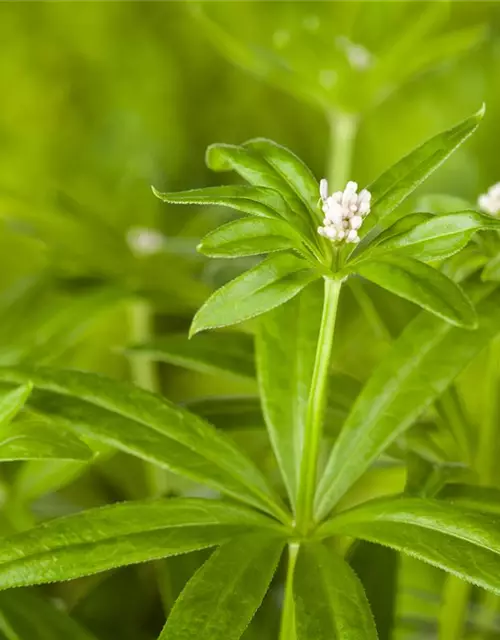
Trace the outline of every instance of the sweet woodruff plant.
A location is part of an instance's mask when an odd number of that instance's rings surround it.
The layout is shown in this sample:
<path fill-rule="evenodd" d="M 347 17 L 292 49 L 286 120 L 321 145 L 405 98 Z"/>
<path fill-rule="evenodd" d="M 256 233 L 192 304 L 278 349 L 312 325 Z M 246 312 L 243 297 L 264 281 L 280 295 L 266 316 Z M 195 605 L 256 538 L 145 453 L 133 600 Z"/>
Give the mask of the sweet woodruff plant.
<path fill-rule="evenodd" d="M 281 477 L 267 474 L 225 433 L 195 413 L 146 390 L 89 373 L 38 367 L 1 368 L 0 380 L 11 386 L 2 396 L 1 409 L 7 420 L 24 406 L 59 425 L 75 442 L 91 441 L 132 454 L 211 489 L 211 498 L 184 497 L 117 504 L 49 521 L 0 541 L 0 587 L 4 589 L 72 579 L 117 567 L 203 549 L 216 549 L 187 583 L 168 616 L 160 640 L 236 640 L 241 637 L 275 579 L 280 562 L 285 566 L 281 607 L 281 640 L 374 640 L 378 635 L 365 591 L 349 561 L 353 540 L 366 540 L 408 554 L 495 593 L 500 593 L 500 517 L 496 491 L 442 479 L 415 490 L 414 466 L 409 466 L 405 491 L 380 497 L 376 478 L 364 494 L 351 489 L 375 469 L 380 456 L 401 456 L 402 436 L 447 389 L 459 373 L 500 333 L 500 291 L 497 286 L 500 196 L 498 184 L 479 200 L 479 206 L 453 212 L 422 211 L 400 213 L 399 205 L 478 127 L 483 110 L 453 128 L 432 138 L 360 190 L 355 182 L 332 186 L 324 178 L 319 182 L 293 152 L 267 139 L 253 139 L 241 145 L 214 144 L 207 151 L 207 163 L 213 171 L 235 171 L 248 183 L 155 195 L 170 203 L 226 206 L 245 214 L 207 234 L 198 249 L 213 258 L 266 257 L 215 292 L 194 316 L 190 335 L 252 320 L 260 398 L 269 440 Z M 359 392 L 351 393 L 345 379 L 330 367 L 340 293 L 347 282 L 361 277 L 421 307 Z M 346 415 L 338 423 L 332 410 L 334 394 L 342 397 Z M 455 434 L 464 456 L 475 457 L 466 440 Z M 234 340 L 236 334 L 213 335 L 223 353 L 225 336 Z M 468 251 L 471 246 L 483 259 L 471 261 Z M 430 452 L 430 443 L 423 437 L 419 445 Z"/>

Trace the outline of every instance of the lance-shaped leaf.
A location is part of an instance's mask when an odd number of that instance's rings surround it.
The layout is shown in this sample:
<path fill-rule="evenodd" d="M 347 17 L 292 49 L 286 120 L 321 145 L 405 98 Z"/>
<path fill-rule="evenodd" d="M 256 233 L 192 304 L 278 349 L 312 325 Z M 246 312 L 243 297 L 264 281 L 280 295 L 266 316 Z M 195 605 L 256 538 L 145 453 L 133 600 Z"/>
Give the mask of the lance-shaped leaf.
<path fill-rule="evenodd" d="M 152 187 L 153 192 L 159 199 L 172 204 L 214 205 L 225 206 L 243 213 L 271 219 L 287 219 L 289 215 L 288 206 L 278 191 L 274 189 L 249 185 L 229 185 L 225 186 L 209 187 L 178 192 L 163 193 Z"/>
<path fill-rule="evenodd" d="M 215 292 L 196 313 L 190 331 L 190 336 L 206 329 L 226 326 L 236 324 L 262 314 L 282 304 L 293 297 L 303 289 L 307 284 L 320 277 L 319 272 L 313 269 L 308 262 L 289 253 L 280 253 L 266 259 L 253 268 L 233 280 Z"/>
<path fill-rule="evenodd" d="M 418 305 L 445 320 L 455 325 L 471 328 L 475 328 L 477 321 L 475 310 L 461 288 L 450 279 L 435 269 L 414 259 L 394 254 L 388 255 L 375 255 L 352 265 L 349 269 L 384 288 Z"/>
<path fill-rule="evenodd" d="M 415 498 L 391 498 L 372 501 L 340 514 L 322 525 L 318 531 L 318 536 L 347 535 L 385 545 L 411 555 L 480 586 L 500 594 L 500 519 L 498 515 L 486 514 L 464 507 L 457 507 L 445 501 Z"/>
<path fill-rule="evenodd" d="M 364 236 L 375 223 L 383 223 L 384 219 L 405 199 L 463 143 L 475 130 L 479 124 L 484 114 L 484 106 L 477 113 L 450 129 L 435 136 L 410 153 L 390 168 L 372 183 L 367 188 L 372 193 L 371 212 L 362 228 Z"/>
<path fill-rule="evenodd" d="M 81 626 L 64 611 L 31 590 L 21 590 L 5 591 L 0 594 L 0 631 L 7 640 L 69 640 L 96 640 L 95 636 Z"/>
<path fill-rule="evenodd" d="M 256 341 L 258 374 L 264 415 L 272 444 L 292 503 L 296 496 L 306 421 L 307 409 L 322 311 L 322 287 L 315 285 L 309 287 L 293 300 L 276 309 L 261 320 Z"/>
<path fill-rule="evenodd" d="M 199 335 L 189 340 L 185 334 L 170 334 L 147 343 L 132 346 L 127 349 L 128 352 L 142 354 L 154 360 L 165 362 L 199 372 L 218 375 L 223 374 L 229 374 L 251 379 L 255 378 L 254 353 L 253 336 L 239 332 L 229 332 L 221 333 L 213 332 L 209 335 Z"/>
<path fill-rule="evenodd" d="M 248 218 L 230 222 L 216 229 L 204 237 L 197 248 L 202 254 L 216 258 L 231 258 L 249 256 L 295 248 L 300 251 L 305 250 L 300 235 L 295 232 L 291 225 L 284 221 L 261 218 Z"/>
<path fill-rule="evenodd" d="M 499 254 L 487 263 L 482 273 L 482 279 L 486 281 L 493 281 L 500 282 L 500 254 Z"/>
<path fill-rule="evenodd" d="M 269 510 L 279 517 L 285 517 L 278 500 L 257 468 L 239 449 L 232 440 L 190 412 L 169 402 L 164 398 L 131 385 L 89 373 L 42 368 L 10 369 L 0 369 L 0 380 L 16 383 L 30 380 L 43 392 L 32 395 L 31 403 L 36 409 L 54 421 L 58 420 L 81 434 L 137 455 L 264 509 Z"/>
<path fill-rule="evenodd" d="M 152 560 L 217 545 L 250 530 L 264 530 L 276 535 L 278 530 L 275 522 L 250 509 L 218 501 L 195 499 L 173 499 L 147 502 L 132 502 L 108 506 L 49 521 L 29 530 L 0 540 L 0 589 L 72 579 L 121 566 Z"/>
<path fill-rule="evenodd" d="M 468 289 L 475 300 L 485 297 L 478 305 L 479 324 L 476 331 L 459 329 L 428 314 L 421 314 L 411 322 L 393 345 L 390 351 L 373 373 L 355 403 L 330 456 L 316 496 L 316 518 L 324 518 L 341 497 L 387 447 L 416 420 L 419 416 L 449 385 L 460 372 L 500 331 L 500 291 L 486 287 L 478 290 Z"/>
<path fill-rule="evenodd" d="M 245 147 L 253 150 L 260 154 L 289 185 L 308 210 L 312 218 L 321 221 L 323 217 L 318 206 L 319 196 L 319 186 L 317 181 L 307 165 L 297 156 L 293 152 L 271 140 L 264 138 L 257 138 L 247 141 L 244 145 Z"/>
<path fill-rule="evenodd" d="M 48 459 L 71 460 L 89 460 L 93 457 L 93 453 L 79 438 L 55 425 L 41 420 L 25 420 L 17 422 L 2 430 L 0 437 L 0 460 L 31 460 Z"/>
<path fill-rule="evenodd" d="M 391 237 L 378 242 L 374 254 L 396 251 L 400 254 L 426 262 L 446 258 L 463 249 L 477 231 L 489 229 L 500 230 L 500 221 L 492 217 L 473 211 L 464 211 L 446 215 L 434 216 L 408 230 L 399 232 L 395 229 Z M 386 233 L 399 225 L 397 223 L 388 229 Z"/>
<path fill-rule="evenodd" d="M 361 582 L 347 562 L 334 552 L 323 545 L 310 543 L 302 546 L 299 552 L 293 583 L 296 617 L 296 640 L 377 640 L 377 633 L 370 607 Z"/>
<path fill-rule="evenodd" d="M 194 576 L 189 582 L 174 605 L 166 624 L 158 640 L 183 640 L 194 637 L 200 640 L 239 640 L 262 601 L 274 574 L 285 543 L 279 538 L 253 534 L 237 538 L 220 547 Z"/>
<path fill-rule="evenodd" d="M 0 435 L 5 432 L 5 430 L 13 419 L 24 406 L 32 390 L 33 385 L 28 381 L 27 383 L 20 386 L 15 389 L 0 389 Z"/>
<path fill-rule="evenodd" d="M 439 498 L 448 502 L 459 508 L 464 508 L 468 510 L 477 510 L 483 513 L 488 513 L 500 515 L 500 490 L 494 487 L 487 487 L 459 484 L 446 484 L 439 493 Z"/>

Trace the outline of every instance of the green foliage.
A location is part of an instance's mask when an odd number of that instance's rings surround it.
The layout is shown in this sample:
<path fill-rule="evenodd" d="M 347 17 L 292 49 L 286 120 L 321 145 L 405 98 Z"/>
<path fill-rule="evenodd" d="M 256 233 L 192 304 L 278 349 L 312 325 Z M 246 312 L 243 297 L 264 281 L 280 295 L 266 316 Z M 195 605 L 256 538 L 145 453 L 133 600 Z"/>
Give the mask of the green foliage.
<path fill-rule="evenodd" d="M 444 640 L 496 638 L 500 603 L 500 473 L 497 467 L 500 406 L 500 221 L 478 197 L 498 180 L 498 8 L 492 3 L 190 3 L 4 4 L 0 9 L 2 111 L 0 115 L 0 462 L 0 636 L 9 640 L 96 639 L 305 640 L 405 640 L 432 635 Z M 353 179 L 372 194 L 352 201 Z M 489 106 L 451 127 L 484 100 Z"/>

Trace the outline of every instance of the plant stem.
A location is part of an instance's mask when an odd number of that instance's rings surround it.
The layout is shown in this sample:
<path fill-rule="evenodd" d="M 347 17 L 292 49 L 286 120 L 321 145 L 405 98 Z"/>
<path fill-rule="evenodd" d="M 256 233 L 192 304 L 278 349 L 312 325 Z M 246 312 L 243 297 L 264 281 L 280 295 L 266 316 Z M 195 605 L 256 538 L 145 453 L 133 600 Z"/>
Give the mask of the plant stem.
<path fill-rule="evenodd" d="M 333 111 L 328 114 L 328 119 L 330 131 L 330 146 L 331 150 L 328 167 L 327 175 L 330 186 L 330 190 L 344 189 L 350 176 L 355 139 L 359 122 L 356 115 Z"/>
<path fill-rule="evenodd" d="M 295 614 L 293 594 L 293 580 L 296 563 L 300 546 L 296 543 L 291 543 L 289 546 L 287 573 L 285 587 L 285 593 L 281 621 L 280 636 L 280 640 L 296 640 L 295 619 Z"/>
<path fill-rule="evenodd" d="M 297 506 L 297 528 L 305 533 L 311 528 L 313 506 L 317 475 L 318 457 L 323 428 L 324 416 L 327 397 L 327 386 L 329 369 L 339 297 L 341 286 L 341 281 L 325 279 L 325 288 L 323 310 L 307 411 L 306 426 L 300 473 Z"/>
<path fill-rule="evenodd" d="M 439 640 L 462 640 L 465 636 L 465 628 L 467 620 L 467 611 L 471 585 L 453 575 L 446 576 L 443 592 L 443 597 L 439 621 Z"/>

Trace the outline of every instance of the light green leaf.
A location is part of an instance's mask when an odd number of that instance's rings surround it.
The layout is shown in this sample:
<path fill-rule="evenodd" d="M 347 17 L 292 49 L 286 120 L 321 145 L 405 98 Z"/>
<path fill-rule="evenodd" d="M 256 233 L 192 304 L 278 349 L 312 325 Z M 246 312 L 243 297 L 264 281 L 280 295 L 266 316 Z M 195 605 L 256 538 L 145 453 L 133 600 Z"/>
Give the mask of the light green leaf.
<path fill-rule="evenodd" d="M 13 390 L 11 389 L 0 389 L 0 438 L 12 420 L 19 412 L 23 407 L 32 391 L 33 385 L 28 381 L 27 383 L 20 386 Z"/>
<path fill-rule="evenodd" d="M 500 282 L 500 254 L 499 254 L 488 262 L 485 267 L 482 273 L 482 279 L 485 281 L 491 281 Z"/>
<path fill-rule="evenodd" d="M 274 574 L 284 546 L 284 540 L 261 535 L 249 535 L 243 537 L 239 537 L 225 544 L 218 549 L 188 583 L 175 604 L 164 628 L 158 640 L 187 640 L 193 638 L 200 640 L 239 640 L 262 601 Z"/>
<path fill-rule="evenodd" d="M 421 223 L 406 231 L 393 233 L 391 237 L 378 242 L 375 251 L 370 255 L 396 251 L 400 254 L 426 262 L 442 259 L 450 256 L 464 248 L 477 231 L 489 229 L 500 230 L 500 221 L 486 215 L 473 211 L 463 211 L 455 213 L 433 217 Z"/>
<path fill-rule="evenodd" d="M 139 353 L 157 361 L 165 362 L 199 372 L 218 375 L 223 374 L 228 374 L 251 379 L 255 378 L 254 352 L 253 337 L 241 332 L 213 332 L 209 335 L 199 335 L 189 340 L 185 334 L 170 334 L 145 344 L 133 345 L 126 350 L 131 353 Z"/>
<path fill-rule="evenodd" d="M 29 400 L 34 408 L 55 422 L 59 421 L 81 435 L 118 448 L 206 484 L 265 510 L 269 510 L 280 518 L 285 517 L 278 499 L 254 464 L 240 451 L 230 439 L 196 416 L 161 397 L 134 386 L 89 373 L 38 368 L 8 369 L 3 367 L 0 371 L 0 380 L 17 383 L 29 380 L 40 390 Z"/>
<path fill-rule="evenodd" d="M 29 530 L 0 540 L 0 589 L 72 579 L 118 567 L 165 557 L 217 545 L 250 530 L 266 530 L 276 535 L 278 525 L 274 521 L 247 508 L 219 501 L 195 499 L 173 499 L 145 502 L 133 502 L 108 506 L 49 521 Z"/>
<path fill-rule="evenodd" d="M 249 256 L 295 248 L 299 251 L 303 249 L 301 238 L 287 222 L 277 220 L 261 218 L 247 218 L 230 222 L 216 229 L 203 238 L 197 248 L 202 254 L 216 258 L 231 258 Z"/>
<path fill-rule="evenodd" d="M 361 582 L 349 565 L 334 551 L 320 544 L 305 544 L 300 549 L 294 576 L 294 593 L 296 616 L 296 628 L 297 640 L 377 640 L 377 633 L 370 607 Z"/>
<path fill-rule="evenodd" d="M 296 497 L 309 397 L 320 325 L 323 299 L 321 283 L 310 286 L 292 300 L 266 315 L 260 322 L 256 342 L 258 377 L 264 415 L 271 442 L 283 476 L 292 505 Z"/>
<path fill-rule="evenodd" d="M 378 285 L 418 305 L 450 323 L 463 327 L 474 328 L 477 322 L 476 314 L 472 305 L 460 287 L 451 280 L 435 269 L 414 259 L 398 255 L 377 255 L 352 264 L 348 268 Z"/>
<path fill-rule="evenodd" d="M 372 501 L 338 515 L 320 527 L 317 536 L 346 535 L 385 545 L 411 555 L 500 595 L 500 518 L 496 515 L 480 513 L 476 510 L 450 504 L 445 501 L 415 498 L 392 498 Z"/>
<path fill-rule="evenodd" d="M 189 335 L 193 335 L 202 330 L 236 324 L 262 314 L 274 308 L 292 298 L 307 285 L 320 277 L 319 273 L 310 267 L 309 263 L 291 254 L 285 253 L 280 253 L 266 259 L 253 268 L 233 280 L 215 292 L 198 311 L 193 320 Z"/>
<path fill-rule="evenodd" d="M 0 593 L 0 630 L 8 640 L 96 640 L 95 636 L 81 626 L 65 612 L 47 600 L 43 598 L 34 591 L 23 589 L 22 590 L 8 591 Z"/>
<path fill-rule="evenodd" d="M 90 460 L 94 453 L 79 439 L 69 432 L 57 426 L 41 420 L 25 420 L 11 424 L 7 430 L 3 429 L 0 438 L 0 460 L 27 460 L 48 459 L 71 460 Z"/>
<path fill-rule="evenodd" d="M 316 518 L 323 519 L 343 495 L 381 453 L 418 418 L 423 411 L 443 392 L 460 372 L 500 331 L 500 291 L 486 287 L 476 291 L 469 288 L 473 300 L 482 300 L 478 306 L 479 325 L 476 331 L 459 329 L 428 314 L 422 313 L 409 324 L 371 376 L 355 403 L 331 454 L 319 486 L 316 498 Z"/>
<path fill-rule="evenodd" d="M 484 105 L 476 114 L 450 129 L 435 136 L 410 153 L 390 168 L 367 187 L 372 194 L 371 211 L 363 226 L 363 230 L 365 234 L 376 222 L 383 223 L 384 219 L 404 200 L 464 142 L 475 130 L 484 116 Z"/>
<path fill-rule="evenodd" d="M 230 185 L 226 186 L 209 187 L 179 192 L 162 193 L 152 187 L 153 192 L 159 199 L 172 204 L 217 205 L 228 207 L 244 213 L 271 219 L 282 218 L 287 219 L 289 215 L 288 207 L 278 191 L 272 188 L 244 185 Z"/>

